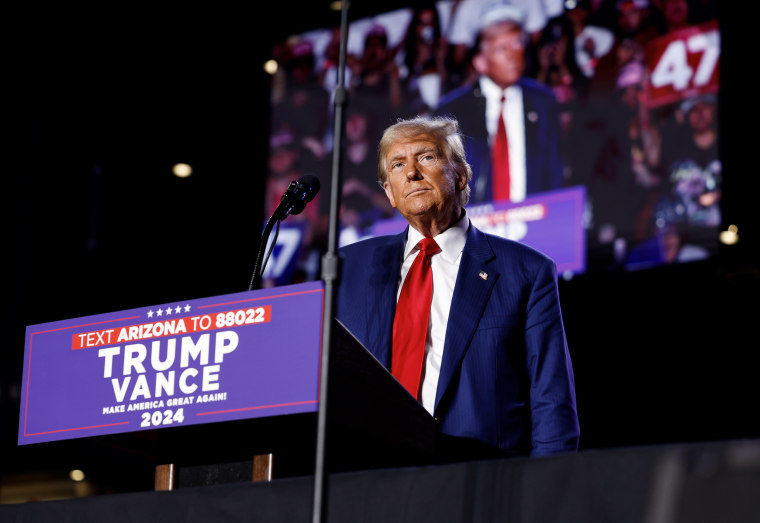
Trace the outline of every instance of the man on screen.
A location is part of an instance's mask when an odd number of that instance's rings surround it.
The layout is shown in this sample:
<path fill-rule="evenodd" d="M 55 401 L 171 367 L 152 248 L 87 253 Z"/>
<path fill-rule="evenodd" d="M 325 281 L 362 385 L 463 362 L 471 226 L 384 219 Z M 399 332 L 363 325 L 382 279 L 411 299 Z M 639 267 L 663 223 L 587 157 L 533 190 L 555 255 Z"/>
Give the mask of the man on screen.
<path fill-rule="evenodd" d="M 577 450 L 579 435 L 572 368 L 563 327 L 554 261 L 527 246 L 482 232 L 471 224 L 464 207 L 469 199 L 471 173 L 456 120 L 441 117 L 430 120 L 419 117 L 400 121 L 385 130 L 379 146 L 378 177 L 390 203 L 410 224 L 400 235 L 378 237 L 354 243 L 340 250 L 344 260 L 337 300 L 337 317 L 437 420 L 441 434 L 476 441 L 507 455 L 540 455 Z"/>
<path fill-rule="evenodd" d="M 443 115 L 451 115 L 458 120 L 466 141 L 465 146 L 474 175 L 472 183 L 474 202 L 498 200 L 522 201 L 526 195 L 561 188 L 563 184 L 563 167 L 560 154 L 559 106 L 552 91 L 535 81 L 524 77 L 528 39 L 523 27 L 524 12 L 515 6 L 498 4 L 494 7 L 485 9 L 482 15 L 472 64 L 479 76 L 474 83 L 455 90 L 443 97 L 436 112 Z"/>

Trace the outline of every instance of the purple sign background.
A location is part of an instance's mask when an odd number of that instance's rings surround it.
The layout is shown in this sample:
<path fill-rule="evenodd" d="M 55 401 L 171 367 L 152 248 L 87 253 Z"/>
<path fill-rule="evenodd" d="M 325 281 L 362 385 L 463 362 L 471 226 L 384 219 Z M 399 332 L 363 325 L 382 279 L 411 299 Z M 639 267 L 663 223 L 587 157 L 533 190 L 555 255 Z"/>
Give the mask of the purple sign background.
<path fill-rule="evenodd" d="M 482 231 L 521 242 L 542 252 L 554 260 L 559 274 L 566 272 L 581 273 L 585 271 L 586 259 L 586 246 L 583 216 L 585 201 L 585 188 L 580 186 L 571 188 L 547 192 L 532 196 L 519 203 L 497 202 L 468 206 L 467 211 L 472 223 Z M 400 233 L 408 224 L 403 218 L 377 222 L 371 233 L 375 236 Z"/>
<path fill-rule="evenodd" d="M 317 411 L 323 301 L 323 282 L 307 283 L 160 305 L 31 326 L 27 326 L 18 444 L 25 444 L 186 425 Z"/>

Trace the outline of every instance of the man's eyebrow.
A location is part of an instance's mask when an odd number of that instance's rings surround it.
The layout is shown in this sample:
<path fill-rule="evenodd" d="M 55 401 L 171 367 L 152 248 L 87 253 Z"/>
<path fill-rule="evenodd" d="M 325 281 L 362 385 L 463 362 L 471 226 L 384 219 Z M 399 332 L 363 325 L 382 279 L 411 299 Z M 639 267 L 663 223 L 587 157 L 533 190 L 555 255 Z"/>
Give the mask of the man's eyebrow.
<path fill-rule="evenodd" d="M 405 155 L 401 154 L 397 154 L 392 157 L 388 158 L 388 160 L 387 160 L 389 164 L 394 162 L 394 161 L 405 158 Z"/>
<path fill-rule="evenodd" d="M 425 145 L 418 148 L 411 154 L 415 157 L 425 153 L 432 153 L 436 155 L 438 154 L 438 148 L 433 145 Z M 389 165 L 398 160 L 402 160 L 406 158 L 406 155 L 402 153 L 399 153 L 387 159 L 387 162 Z"/>
<path fill-rule="evenodd" d="M 419 155 L 425 153 L 432 153 L 437 155 L 438 153 L 438 148 L 435 146 L 430 145 L 417 150 L 414 155 Z"/>

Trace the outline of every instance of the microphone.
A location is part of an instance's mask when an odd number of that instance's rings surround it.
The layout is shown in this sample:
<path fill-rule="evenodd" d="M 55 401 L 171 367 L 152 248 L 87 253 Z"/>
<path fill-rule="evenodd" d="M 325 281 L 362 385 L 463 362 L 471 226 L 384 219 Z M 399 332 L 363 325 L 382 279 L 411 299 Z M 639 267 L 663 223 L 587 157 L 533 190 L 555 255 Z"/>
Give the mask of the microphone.
<path fill-rule="evenodd" d="M 278 206 L 266 224 L 262 236 L 251 282 L 249 286 L 249 290 L 259 289 L 261 285 L 261 280 L 264 269 L 276 241 L 277 233 L 270 247 L 269 253 L 264 260 L 264 254 L 268 239 L 273 227 L 276 225 L 279 232 L 279 223 L 288 216 L 300 214 L 304 209 L 307 203 L 314 199 L 320 188 L 320 182 L 315 176 L 306 174 L 296 181 L 292 181 L 283 195 Z"/>
<path fill-rule="evenodd" d="M 320 188 L 320 183 L 319 179 L 312 175 L 307 175 L 302 176 L 299 180 L 291 182 L 281 199 L 280 203 L 273 216 L 280 220 L 284 220 L 287 216 L 300 214 L 304 209 L 307 203 L 314 199 Z"/>

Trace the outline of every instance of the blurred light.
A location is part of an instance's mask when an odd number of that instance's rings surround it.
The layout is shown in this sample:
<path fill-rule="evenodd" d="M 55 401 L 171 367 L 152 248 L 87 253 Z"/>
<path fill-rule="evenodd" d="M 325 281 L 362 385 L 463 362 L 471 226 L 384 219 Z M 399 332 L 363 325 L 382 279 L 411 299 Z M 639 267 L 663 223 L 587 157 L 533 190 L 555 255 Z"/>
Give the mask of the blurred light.
<path fill-rule="evenodd" d="M 720 241 L 724 244 L 728 245 L 732 245 L 736 244 L 739 240 L 738 231 L 738 227 L 735 225 L 730 225 L 725 231 L 721 231 L 719 237 Z"/>
<path fill-rule="evenodd" d="M 71 480 L 78 482 L 82 481 L 85 479 L 85 475 L 83 471 L 78 469 L 75 469 L 70 471 L 69 476 Z"/>
<path fill-rule="evenodd" d="M 337 0 L 330 3 L 329 8 L 334 11 L 338 11 L 342 10 L 343 5 L 343 1 Z M 350 3 L 349 2 L 348 7 L 350 7 Z"/>
<path fill-rule="evenodd" d="M 270 59 L 265 62 L 263 67 L 265 72 L 271 75 L 273 75 L 277 72 L 278 68 L 278 64 L 276 60 L 272 59 Z"/>
<path fill-rule="evenodd" d="M 183 163 L 178 163 L 173 166 L 173 171 L 174 175 L 178 177 L 183 178 L 189 177 L 192 173 L 192 168 L 190 165 Z"/>

